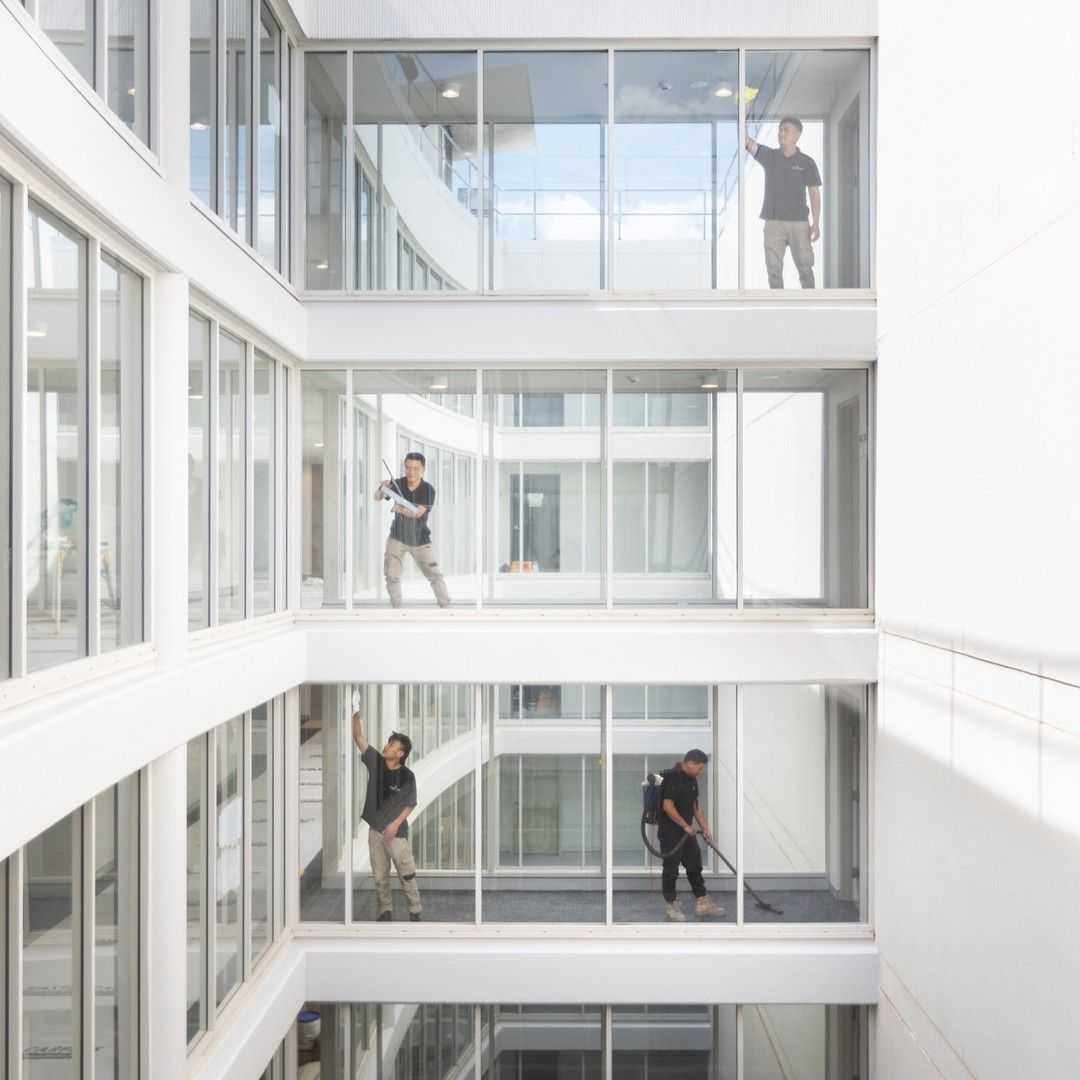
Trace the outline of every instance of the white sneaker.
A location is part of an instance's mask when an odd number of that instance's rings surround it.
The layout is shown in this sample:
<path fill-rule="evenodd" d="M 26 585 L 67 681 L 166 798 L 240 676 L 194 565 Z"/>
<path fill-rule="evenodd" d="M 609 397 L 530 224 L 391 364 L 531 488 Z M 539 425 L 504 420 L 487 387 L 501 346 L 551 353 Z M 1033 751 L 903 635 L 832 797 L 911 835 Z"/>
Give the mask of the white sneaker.
<path fill-rule="evenodd" d="M 681 908 L 679 901 L 676 899 L 666 904 L 666 914 L 669 921 L 680 922 L 686 921 L 686 917 Z"/>
<path fill-rule="evenodd" d="M 697 898 L 695 905 L 695 915 L 699 918 L 707 917 L 718 918 L 724 916 L 725 910 L 714 902 L 710 896 L 707 895 Z"/>

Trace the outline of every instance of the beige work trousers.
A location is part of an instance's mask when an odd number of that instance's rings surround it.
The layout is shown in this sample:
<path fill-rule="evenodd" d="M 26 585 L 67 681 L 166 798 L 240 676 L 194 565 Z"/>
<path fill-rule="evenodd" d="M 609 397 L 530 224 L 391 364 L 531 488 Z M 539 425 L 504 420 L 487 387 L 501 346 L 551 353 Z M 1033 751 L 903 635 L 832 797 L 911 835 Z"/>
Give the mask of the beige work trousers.
<path fill-rule="evenodd" d="M 402 607 L 401 581 L 406 553 L 410 554 L 431 586 L 438 604 L 442 608 L 450 607 L 451 602 L 442 572 L 439 567 L 431 544 L 413 546 L 405 544 L 389 536 L 385 546 L 384 571 L 388 595 L 392 606 L 396 608 Z"/>
<path fill-rule="evenodd" d="M 783 289 L 783 266 L 786 248 L 790 247 L 794 263 L 798 272 L 800 283 L 803 288 L 815 288 L 814 265 L 814 255 L 810 237 L 811 227 L 809 222 L 774 220 L 765 220 L 764 225 L 764 248 L 769 287 L 773 289 Z"/>
<path fill-rule="evenodd" d="M 376 830 L 369 830 L 369 854 L 379 913 L 390 912 L 392 908 L 390 877 L 391 863 L 396 869 L 409 912 L 418 914 L 422 909 L 420 896 L 416 881 L 416 870 L 409 838 L 396 837 L 388 843 Z"/>

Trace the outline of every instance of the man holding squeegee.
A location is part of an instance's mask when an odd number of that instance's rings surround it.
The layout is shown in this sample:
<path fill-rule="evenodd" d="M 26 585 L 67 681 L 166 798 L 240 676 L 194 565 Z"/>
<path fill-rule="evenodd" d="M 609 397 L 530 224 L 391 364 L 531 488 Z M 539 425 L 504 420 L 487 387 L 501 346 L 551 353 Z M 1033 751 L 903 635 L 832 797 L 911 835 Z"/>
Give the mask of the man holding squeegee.
<path fill-rule="evenodd" d="M 377 488 L 374 501 L 387 500 L 392 502 L 393 518 L 385 549 L 384 572 L 390 603 L 395 608 L 402 607 L 401 580 L 406 553 L 410 554 L 424 576 L 430 584 L 439 607 L 448 608 L 451 603 L 443 575 L 436 560 L 431 541 L 430 516 L 435 500 L 435 488 L 423 479 L 426 461 L 423 454 L 413 450 L 405 455 L 403 477 L 385 481 Z"/>

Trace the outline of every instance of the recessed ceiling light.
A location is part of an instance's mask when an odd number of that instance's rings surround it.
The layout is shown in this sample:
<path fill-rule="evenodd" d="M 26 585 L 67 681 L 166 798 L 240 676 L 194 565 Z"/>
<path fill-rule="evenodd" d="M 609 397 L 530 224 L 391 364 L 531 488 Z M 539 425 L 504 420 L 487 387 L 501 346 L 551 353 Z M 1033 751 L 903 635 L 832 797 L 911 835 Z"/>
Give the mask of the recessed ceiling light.
<path fill-rule="evenodd" d="M 719 389 L 719 382 L 714 380 L 707 380 L 702 382 L 700 388 L 703 390 Z"/>
<path fill-rule="evenodd" d="M 30 324 L 25 335 L 29 338 L 33 338 L 38 339 L 47 337 L 48 331 L 47 324 L 43 322 L 37 322 Z"/>
<path fill-rule="evenodd" d="M 323 448 L 324 446 L 324 442 L 322 441 L 318 441 L 313 444 L 314 448 Z"/>
<path fill-rule="evenodd" d="M 203 400 L 203 395 L 200 393 L 189 393 L 189 400 L 195 401 L 199 401 Z"/>
<path fill-rule="evenodd" d="M 638 384 L 640 381 L 640 377 L 635 375 L 627 375 L 627 382 L 634 385 Z"/>
<path fill-rule="evenodd" d="M 316 264 L 316 269 L 321 271 L 325 271 L 329 268 L 327 260 L 323 260 Z"/>
<path fill-rule="evenodd" d="M 780 376 L 775 374 L 765 374 L 761 375 L 761 380 L 774 381 L 779 380 Z"/>
<path fill-rule="evenodd" d="M 135 85 L 129 86 L 126 92 L 130 96 L 135 96 L 137 91 Z"/>
<path fill-rule="evenodd" d="M 448 384 L 444 381 L 431 382 L 429 389 L 433 391 L 442 391 L 448 389 Z"/>
<path fill-rule="evenodd" d="M 458 85 L 454 83 L 451 83 L 444 86 L 441 91 L 441 96 L 446 99 L 452 100 L 460 97 L 460 89 Z"/>
<path fill-rule="evenodd" d="M 732 88 L 725 84 L 721 84 L 714 92 L 714 96 L 721 98 L 728 98 L 733 96 L 734 92 Z"/>
<path fill-rule="evenodd" d="M 705 89 L 708 83 L 704 80 L 695 80 L 689 83 L 689 87 L 692 89 L 697 90 Z"/>
<path fill-rule="evenodd" d="M 206 130 L 208 126 L 207 123 L 201 120 L 195 120 L 190 123 L 191 130 L 198 131 L 202 131 Z"/>

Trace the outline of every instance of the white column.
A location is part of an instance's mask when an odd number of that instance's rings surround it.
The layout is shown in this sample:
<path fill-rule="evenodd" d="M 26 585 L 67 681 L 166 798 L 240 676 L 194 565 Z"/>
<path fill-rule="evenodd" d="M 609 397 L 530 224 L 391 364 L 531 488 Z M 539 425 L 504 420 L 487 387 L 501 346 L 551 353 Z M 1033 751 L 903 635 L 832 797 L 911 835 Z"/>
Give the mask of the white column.
<path fill-rule="evenodd" d="M 190 80 L 189 44 L 190 36 L 190 0 L 171 0 L 154 5 L 157 25 L 156 46 L 156 88 L 153 112 L 154 127 L 152 138 L 166 181 L 174 188 L 186 194 L 189 190 L 189 102 Z"/>
<path fill-rule="evenodd" d="M 186 828 L 186 792 L 187 760 L 186 745 L 182 745 L 152 762 L 149 771 L 150 783 L 149 918 L 148 933 L 149 1047 L 150 1075 L 157 1080 L 183 1080 L 186 1068 Z"/>
<path fill-rule="evenodd" d="M 147 513 L 151 544 L 148 580 L 151 605 L 151 634 L 161 662 L 167 665 L 183 664 L 187 640 L 188 510 L 187 499 L 176 495 L 187 490 L 188 281 L 182 274 L 158 274 L 153 281 L 152 363 L 147 366 L 149 389 L 149 483 Z"/>

